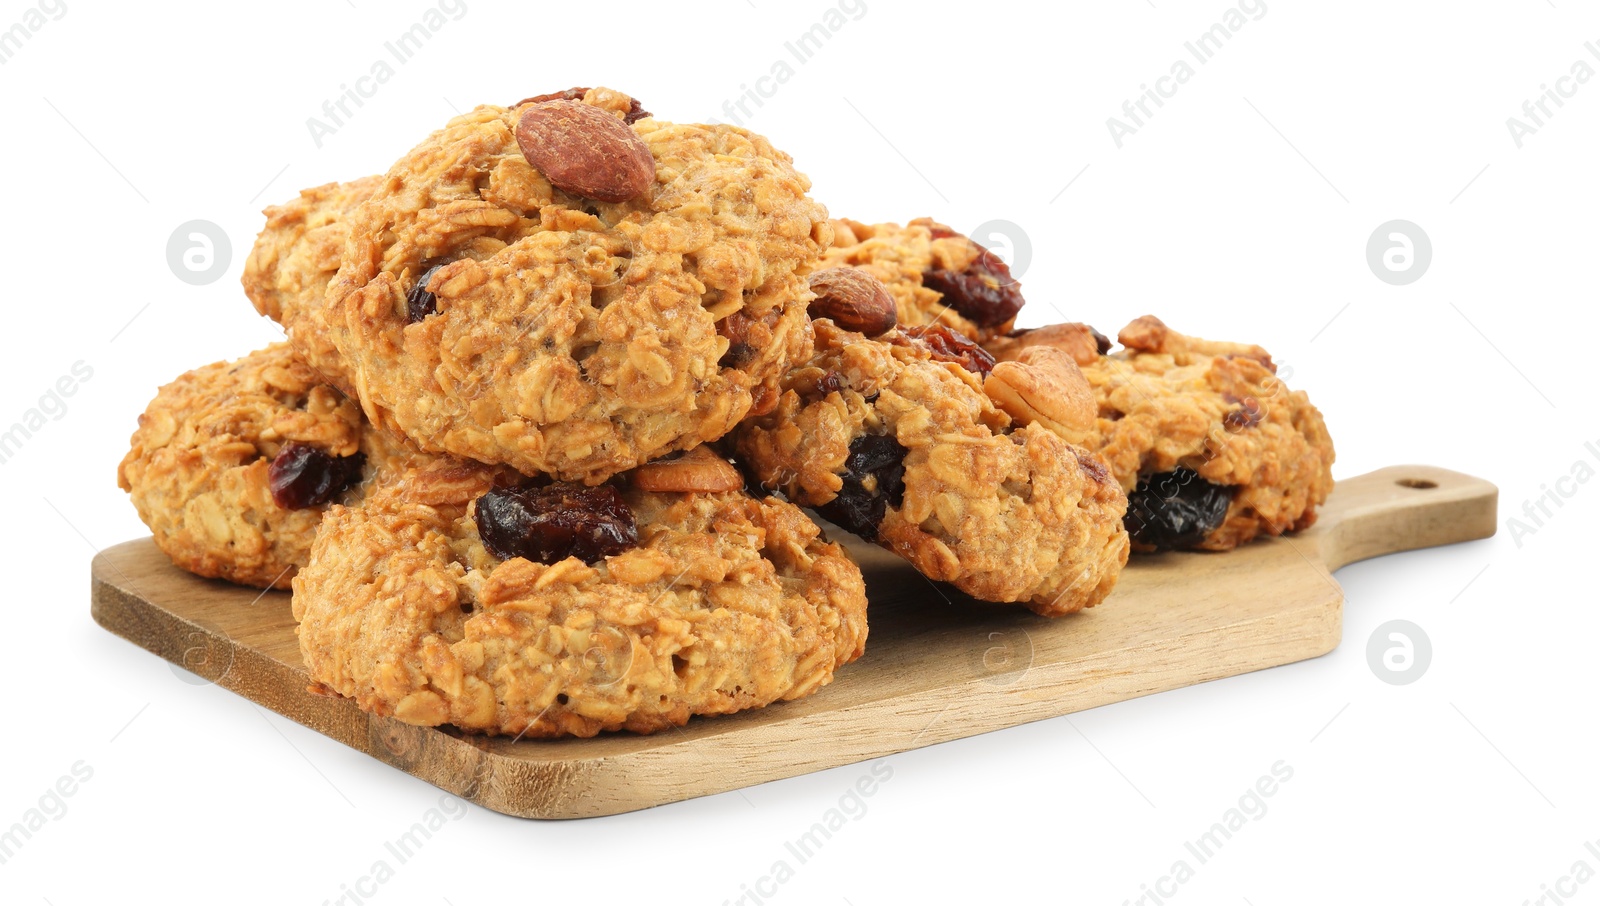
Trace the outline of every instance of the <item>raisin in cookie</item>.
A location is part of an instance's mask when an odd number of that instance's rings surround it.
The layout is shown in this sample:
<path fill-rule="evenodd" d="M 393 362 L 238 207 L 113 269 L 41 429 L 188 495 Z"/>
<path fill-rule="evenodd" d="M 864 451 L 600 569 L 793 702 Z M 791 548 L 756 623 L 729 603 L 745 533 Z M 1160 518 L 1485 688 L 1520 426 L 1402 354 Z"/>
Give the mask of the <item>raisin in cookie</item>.
<path fill-rule="evenodd" d="M 406 445 L 364 424 L 357 405 L 328 384 L 285 344 L 277 344 L 232 362 L 220 362 L 190 371 L 162 388 L 140 418 L 129 451 L 119 465 L 118 478 L 160 548 L 181 568 L 200 575 L 258 587 L 288 588 L 296 569 L 305 563 L 317 528 L 329 501 L 357 501 L 374 475 L 420 456 Z"/>
<path fill-rule="evenodd" d="M 266 225 L 257 238 L 245 267 L 241 283 L 258 312 L 281 325 L 303 360 L 330 381 L 350 392 L 342 359 L 328 338 L 321 306 L 330 281 L 338 269 L 348 229 L 348 217 L 377 187 L 381 178 L 373 176 L 346 183 L 333 183 L 302 191 L 293 201 L 265 209 Z"/>
<path fill-rule="evenodd" d="M 1303 391 L 1292 391 L 1279 379 L 1269 354 L 1259 346 L 1203 340 L 1176 333 L 1152 315 L 1131 322 L 1118 336 L 1125 349 L 1082 367 L 1096 395 L 1098 416 L 1092 444 L 1129 494 L 1128 526 L 1137 550 L 1229 550 L 1263 533 L 1276 535 L 1310 526 L 1332 487 L 1333 445 L 1321 415 Z"/>
<path fill-rule="evenodd" d="M 974 241 L 931 219 L 921 218 L 902 226 L 890 223 L 871 225 L 843 219 L 833 220 L 833 245 L 825 251 L 816 268 L 847 266 L 863 269 L 883 283 L 895 299 L 898 324 L 908 327 L 943 324 L 974 340 L 984 341 L 1009 331 L 1024 302 L 1019 286 L 1004 261 Z"/>
<path fill-rule="evenodd" d="M 375 713 L 417 725 L 532 737 L 585 736 L 621 729 L 645 733 L 685 723 L 692 715 L 724 714 L 809 695 L 831 681 L 836 668 L 860 656 L 867 634 L 863 575 L 797 507 L 748 495 L 736 470 L 705 448 L 604 485 L 518 483 L 498 486 L 489 468 L 465 464 L 414 471 L 384 484 L 361 508 L 332 507 L 306 566 L 294 581 L 293 608 L 304 662 L 315 682 Z"/>
<path fill-rule="evenodd" d="M 453 120 L 402 158 L 350 218 L 350 240 L 326 300 L 329 334 L 348 366 L 358 397 L 374 423 L 392 426 L 429 450 L 594 484 L 655 457 L 720 438 L 747 414 L 771 408 L 783 370 L 810 354 L 806 269 L 831 237 L 825 209 L 806 195 L 810 183 L 765 139 L 732 126 L 677 124 L 629 115 L 636 105 L 628 96 L 596 87 L 581 98 L 532 99 L 512 108 L 483 106 Z"/>
<path fill-rule="evenodd" d="M 1095 605 L 1112 590 L 1130 547 L 1123 525 L 1126 497 L 1101 461 L 1066 438 L 1083 438 L 1092 427 L 1093 411 L 1086 384 L 1069 357 L 1055 350 L 1033 351 L 1025 361 L 999 363 L 950 327 L 897 328 L 876 339 L 844 330 L 825 318 L 815 323 L 817 351 L 811 360 L 785 377 L 783 395 L 772 413 L 746 422 L 735 434 L 737 452 L 757 482 L 908 559 L 923 574 L 984 600 L 1022 603 L 1041 614 L 1060 615 Z"/>

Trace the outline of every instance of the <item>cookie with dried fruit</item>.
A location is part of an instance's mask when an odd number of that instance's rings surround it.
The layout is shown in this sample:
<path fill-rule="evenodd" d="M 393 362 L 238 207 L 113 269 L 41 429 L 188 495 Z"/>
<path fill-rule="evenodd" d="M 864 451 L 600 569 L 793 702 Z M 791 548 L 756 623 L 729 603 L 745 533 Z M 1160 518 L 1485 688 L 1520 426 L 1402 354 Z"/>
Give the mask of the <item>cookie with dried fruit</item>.
<path fill-rule="evenodd" d="M 783 371 L 809 354 L 811 339 L 806 307 L 812 296 L 804 275 L 831 237 L 825 209 L 806 195 L 809 183 L 788 157 L 760 136 L 732 126 L 677 124 L 635 114 L 637 102 L 613 90 L 595 88 L 530 99 L 510 108 L 485 105 L 455 119 L 403 156 L 351 217 L 343 261 L 326 298 L 325 319 L 367 416 L 434 451 L 592 484 L 657 457 L 721 438 L 744 416 L 771 407 Z"/>
<path fill-rule="evenodd" d="M 160 389 L 141 417 L 118 469 L 118 484 L 127 492 L 158 546 L 181 568 L 200 575 L 258 587 L 288 588 L 296 569 L 304 565 L 323 514 L 331 502 L 352 503 L 362 499 L 376 474 L 430 458 L 365 423 L 356 404 L 337 390 L 285 344 L 276 344 L 232 362 L 220 362 L 187 372 Z"/>
<path fill-rule="evenodd" d="M 905 327 L 941 325 L 979 342 L 1007 334 L 1024 303 L 1020 285 L 1003 259 L 973 240 L 936 221 L 922 217 L 904 225 L 889 223 L 870 225 L 847 219 L 833 220 L 833 244 L 825 250 L 816 268 L 853 267 L 866 271 L 883 283 L 894 297 L 898 323 Z"/>
<path fill-rule="evenodd" d="M 1128 526 L 1136 548 L 1143 550 L 1184 549 L 1228 550 L 1263 534 L 1276 535 L 1309 527 L 1334 484 L 1331 472 L 1335 449 L 1322 416 L 1304 391 L 1291 390 L 1278 376 L 1270 355 L 1260 346 L 1207 340 L 1179 334 L 1151 315 L 1136 319 L 1118 335 L 1124 349 L 1081 367 L 1094 393 L 1097 415 L 1090 443 L 1129 494 Z"/>
<path fill-rule="evenodd" d="M 313 680 L 367 710 L 421 726 L 451 725 L 469 731 L 530 737 L 589 736 L 614 729 L 646 733 L 684 724 L 691 716 L 725 714 L 810 695 L 831 681 L 837 668 L 861 655 L 867 635 L 865 586 L 859 568 L 794 505 L 745 494 L 738 471 L 703 448 L 596 486 L 532 480 L 500 485 L 490 468 L 467 463 L 415 471 L 387 481 L 359 508 L 333 507 L 294 588 L 293 607 L 303 659 Z"/>
<path fill-rule="evenodd" d="M 817 350 L 810 361 L 790 373 L 774 411 L 742 424 L 733 437 L 740 460 L 760 484 L 901 555 L 924 574 L 983 600 L 1020 603 L 1046 616 L 1069 613 L 1101 602 L 1114 586 L 1130 550 L 1123 522 L 1127 499 L 1100 459 L 1074 442 L 1093 427 L 1087 387 L 1071 358 L 1054 350 L 1037 350 L 1025 361 L 997 363 L 963 335 L 943 325 L 892 331 L 876 339 L 816 321 Z"/>

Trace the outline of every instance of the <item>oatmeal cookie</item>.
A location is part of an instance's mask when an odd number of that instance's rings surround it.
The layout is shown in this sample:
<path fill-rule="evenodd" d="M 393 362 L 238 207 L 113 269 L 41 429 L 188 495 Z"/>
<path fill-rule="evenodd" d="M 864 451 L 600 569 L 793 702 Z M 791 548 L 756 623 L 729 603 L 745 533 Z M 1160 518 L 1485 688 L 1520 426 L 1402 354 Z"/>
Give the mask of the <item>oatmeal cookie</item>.
<path fill-rule="evenodd" d="M 327 383 L 286 345 L 279 343 L 232 362 L 220 362 L 191 371 L 162 387 L 139 420 L 129 451 L 119 465 L 118 478 L 158 545 L 178 566 L 196 574 L 258 587 L 288 588 L 296 569 L 304 564 L 328 501 L 358 501 L 374 475 L 420 456 L 403 443 L 364 424 L 358 406 Z"/>
<path fill-rule="evenodd" d="M 345 183 L 332 183 L 302 191 L 295 200 L 265 209 L 266 225 L 257 238 L 245 266 L 241 284 L 258 312 L 281 325 L 303 360 L 331 382 L 351 393 L 342 359 L 328 337 L 323 314 L 323 300 L 330 281 L 338 269 L 348 229 L 348 217 L 378 186 L 381 177 L 372 176 Z"/>
<path fill-rule="evenodd" d="M 869 225 L 846 219 L 833 220 L 833 241 L 816 268 L 851 266 L 867 271 L 883 283 L 895 298 L 898 323 L 905 327 L 940 325 L 950 327 L 971 339 L 985 341 L 1008 332 L 1024 302 L 1019 285 L 1002 259 L 972 240 L 929 218 L 920 218 L 903 226 L 891 223 Z"/>
<path fill-rule="evenodd" d="M 532 99 L 512 108 L 482 106 L 452 121 L 402 158 L 350 220 L 350 240 L 325 302 L 330 338 L 345 358 L 359 399 L 373 422 L 398 429 L 426 449 L 593 484 L 655 457 L 717 439 L 748 414 L 771 408 L 782 372 L 809 354 L 808 287 L 803 273 L 831 238 L 825 209 L 806 195 L 810 182 L 763 138 L 732 126 L 674 124 L 644 116 L 629 123 L 632 98 L 597 87 L 578 99 Z"/>
<path fill-rule="evenodd" d="M 772 413 L 746 422 L 735 433 L 735 448 L 757 482 L 904 557 L 929 578 L 949 582 L 974 597 L 997 602 L 1019 602 L 1044 615 L 1060 615 L 1095 605 L 1111 591 L 1128 556 L 1124 492 L 1095 455 L 1066 439 L 1083 437 L 1091 429 L 1093 410 L 1086 384 L 1069 357 L 1056 350 L 1036 350 L 1023 361 L 996 364 L 983 350 L 946 326 L 897 329 L 876 340 L 845 330 L 825 319 L 815 322 L 817 352 L 810 361 L 785 377 L 783 394 Z"/>
<path fill-rule="evenodd" d="M 1187 549 L 1229 550 L 1263 533 L 1274 535 L 1309 527 L 1334 484 L 1331 472 L 1334 448 L 1321 414 L 1302 391 L 1291 391 L 1277 376 L 1270 355 L 1259 346 L 1205 340 L 1181 335 L 1150 315 L 1130 323 L 1118 336 L 1125 349 L 1082 368 L 1095 394 L 1098 412 L 1092 447 L 1100 453 L 1129 495 L 1128 526 L 1137 550 Z"/>
<path fill-rule="evenodd" d="M 294 586 L 293 607 L 304 662 L 314 680 L 372 712 L 424 727 L 451 723 L 462 730 L 533 737 L 584 736 L 620 729 L 644 733 L 683 724 L 693 715 L 723 714 L 807 696 L 831 681 L 836 668 L 860 656 L 867 634 L 865 584 L 857 566 L 792 504 L 747 496 L 737 471 L 703 447 L 680 460 L 648 466 L 652 473 L 597 486 L 564 483 L 497 485 L 489 468 L 468 464 L 414 471 L 387 483 L 360 508 L 333 507 Z"/>

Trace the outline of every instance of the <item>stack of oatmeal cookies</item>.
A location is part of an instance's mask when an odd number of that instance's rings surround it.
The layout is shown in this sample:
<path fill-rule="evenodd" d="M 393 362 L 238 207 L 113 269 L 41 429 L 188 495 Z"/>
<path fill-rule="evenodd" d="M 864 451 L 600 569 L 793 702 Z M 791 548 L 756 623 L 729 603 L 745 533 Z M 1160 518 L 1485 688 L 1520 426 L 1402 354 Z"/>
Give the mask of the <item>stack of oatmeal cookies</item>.
<path fill-rule="evenodd" d="M 255 308 L 284 327 L 289 339 L 233 362 L 199 367 L 162 388 L 141 418 L 118 476 L 159 545 L 183 570 L 263 588 L 290 588 L 305 667 L 319 688 L 411 724 L 532 737 L 654 730 L 814 693 L 865 650 L 869 606 L 860 569 L 813 516 L 889 549 L 926 576 L 978 598 L 1058 617 L 1103 602 L 1134 550 L 1221 549 L 1308 526 L 1331 488 L 1332 445 L 1317 409 L 1279 381 L 1264 349 L 1187 337 L 1146 316 L 1110 340 L 1082 323 L 1013 330 L 1024 297 L 1003 260 L 931 219 L 873 226 L 830 218 L 788 156 L 759 136 L 729 125 L 670 124 L 616 90 L 576 88 L 457 116 L 380 175 L 308 190 L 268 212 L 242 281 Z"/>

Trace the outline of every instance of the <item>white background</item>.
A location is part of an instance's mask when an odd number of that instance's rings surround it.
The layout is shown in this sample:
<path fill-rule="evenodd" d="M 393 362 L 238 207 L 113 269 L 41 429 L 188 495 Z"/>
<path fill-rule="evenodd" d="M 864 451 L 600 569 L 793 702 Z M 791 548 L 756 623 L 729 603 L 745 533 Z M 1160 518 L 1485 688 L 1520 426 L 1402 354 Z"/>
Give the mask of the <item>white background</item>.
<path fill-rule="evenodd" d="M 0 122 L 4 123 L 5 350 L 0 426 L 11 424 L 79 360 L 94 370 L 67 406 L 0 469 L 4 500 L 7 722 L 0 829 L 16 820 L 80 760 L 94 774 L 0 871 L 6 903 L 97 904 L 148 890 L 173 903 L 333 901 L 441 797 L 437 790 L 216 688 L 181 681 L 165 662 L 97 628 L 87 614 L 92 550 L 145 533 L 112 476 L 136 417 L 158 385 L 190 367 L 251 351 L 278 336 L 249 306 L 236 282 L 263 208 L 313 184 L 379 171 L 458 110 L 584 84 L 629 90 L 663 120 L 707 120 L 783 58 L 795 71 L 746 123 L 791 153 L 833 213 L 871 221 L 933 215 L 963 230 L 1000 218 L 1030 239 L 1025 323 L 1086 319 L 1108 333 L 1147 311 L 1190 333 L 1266 344 L 1323 409 L 1338 445 L 1337 477 L 1418 461 L 1484 476 L 1501 486 L 1501 532 L 1492 540 L 1357 564 L 1338 573 L 1348 595 L 1344 644 L 1329 657 L 896 756 L 867 808 L 766 902 L 867 905 L 930 901 L 1133 902 L 1276 761 L 1294 769 L 1269 806 L 1174 895 L 1180 903 L 1524 903 L 1568 873 L 1600 834 L 1600 781 L 1595 777 L 1596 481 L 1516 543 L 1506 520 L 1600 447 L 1593 388 L 1600 79 L 1584 85 L 1519 150 L 1505 121 L 1573 65 L 1600 36 L 1600 14 L 1571 0 L 1444 4 L 1269 4 L 1118 150 L 1105 123 L 1229 8 L 1223 3 L 1123 0 L 1085 5 L 866 3 L 808 63 L 783 47 L 823 18 L 827 4 L 732 0 L 703 4 L 498 4 L 473 0 L 318 149 L 305 125 L 428 8 L 422 3 L 116 4 L 70 1 L 0 68 Z M 367 902 L 733 902 L 870 769 L 865 763 L 621 817 L 540 824 L 469 807 Z M 1430 671 L 1409 687 L 1379 682 L 1363 650 L 1375 626 L 1400 617 L 1423 626 L 1435 649 Z M 1417 222 L 1433 240 L 1431 268 L 1408 287 L 1380 283 L 1364 260 L 1369 233 L 1395 217 Z M 221 224 L 233 243 L 227 275 L 204 287 L 179 282 L 166 263 L 167 236 L 194 218 Z M 1574 903 L 1600 902 L 1599 878 L 1578 886 Z M 0 7 L 0 30 L 31 8 L 13 0 Z"/>

